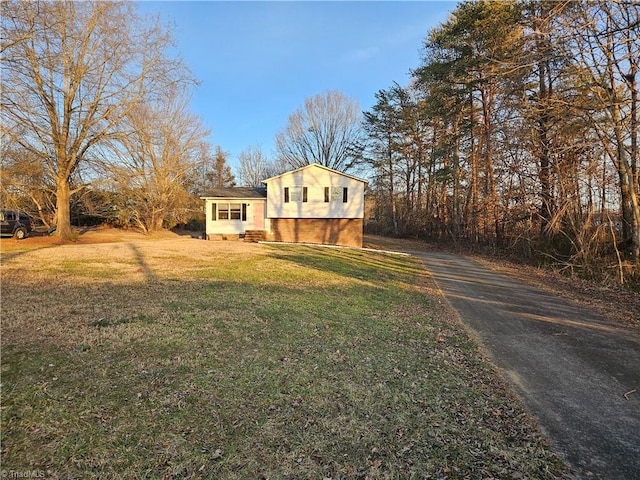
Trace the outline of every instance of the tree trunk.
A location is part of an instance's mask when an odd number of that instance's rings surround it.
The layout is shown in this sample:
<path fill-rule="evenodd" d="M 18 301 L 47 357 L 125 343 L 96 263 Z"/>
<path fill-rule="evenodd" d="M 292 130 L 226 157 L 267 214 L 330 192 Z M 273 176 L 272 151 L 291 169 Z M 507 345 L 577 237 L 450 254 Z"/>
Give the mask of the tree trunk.
<path fill-rule="evenodd" d="M 547 228 L 554 214 L 554 208 L 551 181 L 551 173 L 552 169 L 550 148 L 548 134 L 550 124 L 547 111 L 548 105 L 547 99 L 548 95 L 544 71 L 547 68 L 544 62 L 540 62 L 539 85 L 539 104 L 537 107 L 540 113 L 536 126 L 537 134 L 537 139 L 539 143 L 539 173 L 541 205 L 541 234 L 547 237 L 548 233 Z"/>
<path fill-rule="evenodd" d="M 388 142 L 388 147 L 387 156 L 389 172 L 389 190 L 391 207 L 392 213 L 392 217 L 393 233 L 397 236 L 399 232 L 398 218 L 395 187 L 394 163 L 391 149 L 391 138 L 389 135 Z"/>
<path fill-rule="evenodd" d="M 637 266 L 640 261 L 640 203 L 637 193 L 637 185 L 633 185 L 637 178 L 634 174 L 632 165 L 626 154 L 622 129 L 620 107 L 618 101 L 613 101 L 610 109 L 614 127 L 613 127 L 616 142 L 617 166 L 618 176 L 620 184 L 621 204 L 621 208 L 623 220 L 623 234 L 625 242 L 629 242 L 633 261 Z"/>
<path fill-rule="evenodd" d="M 150 230 L 153 231 L 160 231 L 163 229 L 164 223 L 164 215 L 162 211 L 159 211 L 154 213 L 152 223 Z"/>
<path fill-rule="evenodd" d="M 492 142 L 493 132 L 492 118 L 493 102 L 493 92 L 490 87 L 481 89 L 482 113 L 482 130 L 484 150 L 484 164 L 486 179 L 486 183 L 485 194 L 488 198 L 489 202 L 486 214 L 493 227 L 493 232 L 491 232 L 494 241 L 497 245 L 501 245 L 501 232 L 498 211 L 497 189 L 493 162 L 493 146 Z"/>
<path fill-rule="evenodd" d="M 55 234 L 58 237 L 64 239 L 71 239 L 72 233 L 70 217 L 70 209 L 71 189 L 69 185 L 68 180 L 58 179 L 56 193 L 57 222 Z"/>
<path fill-rule="evenodd" d="M 470 139 L 470 150 L 471 172 L 471 184 L 467 202 L 467 213 L 465 215 L 470 223 L 470 236 L 473 243 L 479 243 L 479 239 L 478 204 L 479 201 L 478 196 L 479 185 L 478 178 L 478 158 L 480 147 L 476 142 L 474 124 L 475 120 L 474 109 L 474 104 L 472 94 L 470 94 L 470 121 L 469 119 L 470 129 L 469 133 Z"/>
<path fill-rule="evenodd" d="M 630 161 L 632 197 L 632 203 L 634 222 L 634 230 L 632 236 L 632 253 L 634 262 L 636 267 L 640 267 L 640 207 L 639 203 L 640 189 L 640 175 L 638 171 L 638 114 L 637 110 L 638 100 L 638 91 L 636 81 L 636 77 L 638 66 L 636 62 L 631 62 L 631 69 L 626 78 L 631 92 L 631 111 L 630 128 L 631 140 Z"/>

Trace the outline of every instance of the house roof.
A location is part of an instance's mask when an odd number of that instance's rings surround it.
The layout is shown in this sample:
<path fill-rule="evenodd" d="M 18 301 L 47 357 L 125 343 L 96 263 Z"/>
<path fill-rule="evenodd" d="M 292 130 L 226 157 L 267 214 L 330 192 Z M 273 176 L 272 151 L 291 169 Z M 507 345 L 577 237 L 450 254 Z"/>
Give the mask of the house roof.
<path fill-rule="evenodd" d="M 200 196 L 200 198 L 233 198 L 238 199 L 261 198 L 266 198 L 266 187 L 226 187 L 224 188 L 217 188 L 209 190 Z"/>
<path fill-rule="evenodd" d="M 262 182 L 266 184 L 271 181 L 284 176 L 307 169 L 312 168 L 320 168 L 330 172 L 344 176 L 354 180 L 362 182 L 366 184 L 368 183 L 367 181 L 340 171 L 326 167 L 317 163 L 313 163 L 281 174 L 267 179 Z"/>

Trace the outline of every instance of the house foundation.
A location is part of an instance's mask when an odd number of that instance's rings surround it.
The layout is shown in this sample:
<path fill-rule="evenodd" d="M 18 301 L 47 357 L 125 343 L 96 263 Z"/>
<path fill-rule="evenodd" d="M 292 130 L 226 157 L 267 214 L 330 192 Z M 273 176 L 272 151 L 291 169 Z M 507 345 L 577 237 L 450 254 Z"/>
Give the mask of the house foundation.
<path fill-rule="evenodd" d="M 268 238 L 273 241 L 300 243 L 332 244 L 345 246 L 362 247 L 363 239 L 363 219 L 317 219 L 295 218 L 271 218 L 271 233 Z"/>

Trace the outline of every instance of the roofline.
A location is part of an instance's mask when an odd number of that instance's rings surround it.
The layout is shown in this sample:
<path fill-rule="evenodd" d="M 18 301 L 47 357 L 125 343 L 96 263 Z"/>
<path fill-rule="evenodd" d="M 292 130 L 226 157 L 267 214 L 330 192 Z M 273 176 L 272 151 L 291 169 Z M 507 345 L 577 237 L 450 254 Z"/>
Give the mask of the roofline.
<path fill-rule="evenodd" d="M 339 174 L 352 179 L 358 181 L 368 184 L 368 181 L 341 171 L 336 170 L 322 165 L 316 162 L 308 165 L 303 166 L 293 170 L 288 171 L 276 176 L 263 180 L 262 183 L 265 184 L 270 181 L 281 177 L 290 174 L 309 168 L 315 166 L 319 167 L 325 170 L 330 172 Z"/>
<path fill-rule="evenodd" d="M 252 197 L 239 197 L 217 196 L 200 196 L 199 198 L 204 200 L 209 199 L 224 199 L 245 200 L 266 200 L 267 197 L 260 196 L 260 197 L 256 196 Z"/>

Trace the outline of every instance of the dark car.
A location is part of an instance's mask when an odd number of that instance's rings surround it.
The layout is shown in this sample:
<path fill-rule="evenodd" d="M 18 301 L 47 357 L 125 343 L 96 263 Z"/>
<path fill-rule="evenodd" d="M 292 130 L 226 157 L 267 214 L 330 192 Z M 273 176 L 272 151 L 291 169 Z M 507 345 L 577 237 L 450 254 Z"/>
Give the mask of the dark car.
<path fill-rule="evenodd" d="M 32 230 L 32 222 L 30 216 L 23 212 L 15 210 L 4 209 L 0 211 L 0 218 L 1 236 L 13 236 L 17 239 L 23 239 L 27 237 Z"/>

